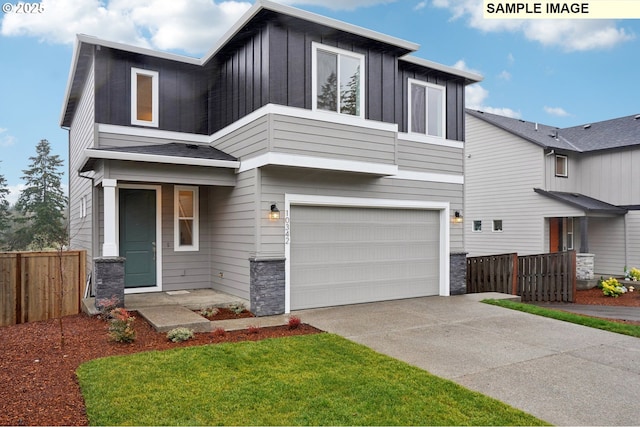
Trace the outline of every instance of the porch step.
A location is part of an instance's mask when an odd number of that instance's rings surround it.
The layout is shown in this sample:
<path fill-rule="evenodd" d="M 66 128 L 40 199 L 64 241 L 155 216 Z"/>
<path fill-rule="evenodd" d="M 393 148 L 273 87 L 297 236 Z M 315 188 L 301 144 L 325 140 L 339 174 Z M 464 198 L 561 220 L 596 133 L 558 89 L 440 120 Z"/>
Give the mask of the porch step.
<path fill-rule="evenodd" d="M 191 310 L 183 306 L 177 305 L 165 305 L 161 306 L 153 306 L 141 307 L 137 309 L 138 313 L 155 329 L 159 332 L 167 332 L 178 327 L 185 327 L 191 329 L 195 332 L 208 332 L 212 330 L 211 323 L 209 320 L 197 314 Z"/>

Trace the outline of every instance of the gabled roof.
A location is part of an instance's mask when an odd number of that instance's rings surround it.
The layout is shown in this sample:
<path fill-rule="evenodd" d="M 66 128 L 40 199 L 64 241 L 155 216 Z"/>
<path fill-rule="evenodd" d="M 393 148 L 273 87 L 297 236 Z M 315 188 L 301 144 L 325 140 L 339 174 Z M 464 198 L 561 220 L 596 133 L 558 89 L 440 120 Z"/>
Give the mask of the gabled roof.
<path fill-rule="evenodd" d="M 556 191 L 548 191 L 538 188 L 534 188 L 535 192 L 561 202 L 582 210 L 587 214 L 622 215 L 626 214 L 628 210 L 624 208 L 609 204 L 603 201 L 598 200 L 582 194 Z"/>
<path fill-rule="evenodd" d="M 478 118 L 547 149 L 557 149 L 578 152 L 587 152 L 640 145 L 640 115 L 634 115 L 578 126 L 566 128 L 559 128 L 484 112 L 467 109 L 467 113 L 472 116 Z"/>

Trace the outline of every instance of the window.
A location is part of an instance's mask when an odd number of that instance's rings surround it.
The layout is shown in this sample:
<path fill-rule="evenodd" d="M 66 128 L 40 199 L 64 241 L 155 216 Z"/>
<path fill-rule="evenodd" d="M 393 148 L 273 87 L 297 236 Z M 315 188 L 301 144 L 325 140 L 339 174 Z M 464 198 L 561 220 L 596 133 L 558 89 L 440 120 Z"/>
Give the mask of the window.
<path fill-rule="evenodd" d="M 555 170 L 555 175 L 559 177 L 568 177 L 568 160 L 567 156 L 561 155 L 556 155 Z"/>
<path fill-rule="evenodd" d="M 475 232 L 481 232 L 482 230 L 482 221 L 480 220 L 474 220 L 473 222 L 473 226 L 472 231 Z"/>
<path fill-rule="evenodd" d="M 85 195 L 83 195 L 80 200 L 80 218 L 85 218 L 87 215 L 87 196 Z"/>
<path fill-rule="evenodd" d="M 565 218 L 566 239 L 565 244 L 566 242 L 566 250 L 573 250 L 574 248 L 574 221 L 572 217 L 568 217 L 570 218 Z"/>
<path fill-rule="evenodd" d="M 409 132 L 423 134 L 438 137 L 445 137 L 445 124 L 446 120 L 445 113 L 445 87 L 424 82 L 412 79 L 409 79 L 409 104 L 408 108 L 409 124 Z"/>
<path fill-rule="evenodd" d="M 313 108 L 317 110 L 330 111 L 360 117 L 364 117 L 364 56 L 356 53 L 313 43 L 313 80 L 312 84 Z"/>
<path fill-rule="evenodd" d="M 176 186 L 174 192 L 174 234 L 175 246 L 174 250 L 179 251 L 197 251 L 199 248 L 199 194 L 198 187 Z"/>
<path fill-rule="evenodd" d="M 158 72 L 133 68 L 131 70 L 131 124 L 158 127 Z"/>
<path fill-rule="evenodd" d="M 493 231 L 496 232 L 502 232 L 503 230 L 503 221 L 501 220 L 493 220 Z"/>

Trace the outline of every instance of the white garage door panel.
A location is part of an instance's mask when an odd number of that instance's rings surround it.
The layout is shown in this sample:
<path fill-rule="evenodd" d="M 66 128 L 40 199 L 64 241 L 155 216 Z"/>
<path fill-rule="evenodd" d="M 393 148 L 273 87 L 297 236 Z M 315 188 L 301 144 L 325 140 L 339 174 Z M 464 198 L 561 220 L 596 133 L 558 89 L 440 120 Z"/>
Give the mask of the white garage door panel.
<path fill-rule="evenodd" d="M 435 295 L 439 294 L 439 212 L 427 210 L 309 206 L 292 206 L 290 218 L 291 232 L 290 270 L 291 278 L 291 308 L 296 309 Z"/>

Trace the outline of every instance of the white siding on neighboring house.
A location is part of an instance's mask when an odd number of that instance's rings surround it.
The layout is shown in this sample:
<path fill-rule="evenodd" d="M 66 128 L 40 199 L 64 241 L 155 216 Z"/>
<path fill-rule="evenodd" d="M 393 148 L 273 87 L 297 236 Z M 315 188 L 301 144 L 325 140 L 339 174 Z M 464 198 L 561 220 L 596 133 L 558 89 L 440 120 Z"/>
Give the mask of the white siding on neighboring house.
<path fill-rule="evenodd" d="M 601 275 L 606 276 L 613 275 L 622 276 L 624 271 L 625 261 L 624 244 L 625 232 L 624 217 L 620 216 L 616 217 L 600 218 L 589 217 L 589 252 L 596 254 L 595 259 L 595 273 L 597 278 Z"/>
<path fill-rule="evenodd" d="M 94 204 L 91 179 L 80 177 L 78 171 L 82 165 L 83 157 L 83 150 L 88 147 L 92 147 L 94 143 L 94 120 L 95 116 L 94 109 L 95 92 L 94 83 L 93 61 L 87 73 L 87 77 L 80 100 L 70 128 L 69 139 L 69 226 L 70 248 L 75 250 L 82 249 L 87 250 L 87 272 L 92 270 L 92 258 L 97 254 L 93 254 L 92 237 L 93 218 L 92 211 Z"/>
<path fill-rule="evenodd" d="M 626 265 L 629 269 L 633 267 L 640 268 L 640 211 L 636 210 L 632 211 L 629 211 L 626 216 L 626 239 L 627 245 L 626 252 L 627 250 Z"/>
<path fill-rule="evenodd" d="M 583 212 L 547 198 L 534 192 L 534 188 L 543 188 L 545 179 L 544 172 L 545 153 L 541 147 L 467 114 L 465 152 L 465 199 L 464 220 L 465 248 L 470 256 L 475 256 L 516 252 L 523 255 L 548 252 L 548 240 L 544 217 L 567 217 L 582 216 Z M 502 220 L 502 232 L 492 231 L 492 220 Z M 473 232 L 473 220 L 482 221 L 482 232 Z"/>
<path fill-rule="evenodd" d="M 601 151 L 595 153 L 582 155 L 579 168 L 580 172 L 579 180 L 575 191 L 614 205 L 636 205 L 640 204 L 640 156 L 640 148 L 633 149 Z"/>

